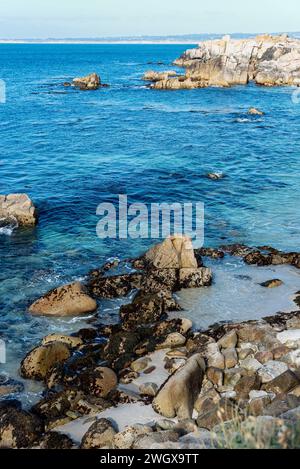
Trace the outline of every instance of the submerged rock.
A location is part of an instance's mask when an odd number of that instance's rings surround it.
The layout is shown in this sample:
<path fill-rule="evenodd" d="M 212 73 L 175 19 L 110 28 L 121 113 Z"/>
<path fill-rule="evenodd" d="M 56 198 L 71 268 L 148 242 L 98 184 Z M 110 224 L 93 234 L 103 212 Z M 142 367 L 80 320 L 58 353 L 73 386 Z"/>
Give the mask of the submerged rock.
<path fill-rule="evenodd" d="M 7 195 L 0 195 L 0 219 L 4 219 L 8 218 L 13 217 L 17 220 L 18 224 L 22 226 L 33 226 L 37 224 L 37 210 L 31 200 L 27 194 L 11 194 Z"/>
<path fill-rule="evenodd" d="M 251 252 L 244 257 L 244 262 L 249 265 L 267 266 L 272 264 L 272 255 L 270 254 L 263 254 L 259 251 L 253 251 L 255 252 Z"/>
<path fill-rule="evenodd" d="M 280 286 L 283 285 L 283 281 L 279 279 L 275 279 L 271 280 L 261 283 L 261 286 L 267 288 L 275 288 Z"/>
<path fill-rule="evenodd" d="M 52 290 L 32 304 L 29 309 L 30 313 L 34 315 L 57 316 L 75 316 L 94 312 L 97 308 L 97 304 L 95 300 L 88 295 L 84 286 L 80 282 L 75 282 Z"/>
<path fill-rule="evenodd" d="M 20 382 L 13 379 L 9 378 L 9 376 L 5 374 L 0 374 L 0 399 L 4 396 L 8 396 L 8 395 L 22 392 L 24 389 L 24 384 Z"/>
<path fill-rule="evenodd" d="M 224 174 L 221 172 L 215 172 L 213 173 L 208 173 L 207 176 L 209 179 L 214 180 L 220 180 L 224 178 Z"/>
<path fill-rule="evenodd" d="M 251 115 L 256 115 L 261 116 L 265 114 L 261 111 L 255 108 L 251 108 L 248 110 L 248 114 Z"/>
<path fill-rule="evenodd" d="M 210 257 L 213 259 L 222 259 L 225 257 L 225 253 L 221 249 L 207 248 L 203 248 L 199 249 L 196 249 L 195 251 L 195 255 L 197 256 Z"/>

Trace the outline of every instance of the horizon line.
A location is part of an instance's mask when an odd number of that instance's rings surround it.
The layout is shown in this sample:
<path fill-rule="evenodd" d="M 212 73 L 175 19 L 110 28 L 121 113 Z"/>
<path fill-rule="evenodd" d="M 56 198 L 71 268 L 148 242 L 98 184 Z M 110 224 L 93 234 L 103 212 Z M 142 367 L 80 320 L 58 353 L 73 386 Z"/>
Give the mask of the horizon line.
<path fill-rule="evenodd" d="M 202 36 L 223 36 L 227 35 L 238 36 L 253 36 L 266 34 L 275 35 L 286 34 L 291 35 L 300 33 L 300 31 L 286 32 L 282 32 L 252 32 L 246 33 L 242 32 L 220 33 L 200 33 L 180 34 L 158 35 L 132 35 L 128 36 L 124 35 L 116 36 L 101 36 L 79 37 L 35 37 L 13 38 L 0 38 L 0 42 L 12 43 L 19 42 L 25 43 L 38 42 L 61 42 L 65 41 L 70 42 L 114 42 L 112 41 L 120 42 L 148 41 L 156 41 L 154 40 L 166 41 L 176 39 L 186 39 L 199 38 Z"/>

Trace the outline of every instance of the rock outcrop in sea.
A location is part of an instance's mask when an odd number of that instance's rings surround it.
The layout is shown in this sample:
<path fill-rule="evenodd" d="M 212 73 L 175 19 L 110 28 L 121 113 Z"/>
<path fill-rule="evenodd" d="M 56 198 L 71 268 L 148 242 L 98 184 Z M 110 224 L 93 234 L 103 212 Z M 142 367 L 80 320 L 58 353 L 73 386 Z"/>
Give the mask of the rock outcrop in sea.
<path fill-rule="evenodd" d="M 37 221 L 37 210 L 32 201 L 27 194 L 11 194 L 7 195 L 0 195 L 0 218 L 7 219 L 14 217 L 17 221 L 18 225 L 23 226 L 32 226 L 36 225 Z"/>
<path fill-rule="evenodd" d="M 300 86 L 300 40 L 291 38 L 286 35 L 275 36 L 263 35 L 253 38 L 241 39 L 233 39 L 228 35 L 221 39 L 205 41 L 199 44 L 197 48 L 188 50 L 174 62 L 175 65 L 186 68 L 185 76 L 171 76 L 166 73 L 160 73 L 161 79 L 156 75 L 152 80 L 150 71 L 144 76 L 154 83 L 150 87 L 157 89 L 182 89 L 203 88 L 211 86 L 224 87 L 235 85 L 245 85 L 252 81 L 259 85 L 268 86 L 291 85 Z"/>
<path fill-rule="evenodd" d="M 76 78 L 73 79 L 73 85 L 78 88 L 82 90 L 97 90 L 101 85 L 101 80 L 99 75 L 95 73 L 90 74 L 84 77 Z"/>
<path fill-rule="evenodd" d="M 103 87 L 105 88 L 110 86 L 101 82 L 101 77 L 96 73 L 92 73 L 88 75 L 87 76 L 74 78 L 72 82 L 65 82 L 62 84 L 66 87 L 71 87 L 71 86 L 83 91 L 96 90 Z"/>
<path fill-rule="evenodd" d="M 97 309 L 97 304 L 95 300 L 88 295 L 84 286 L 79 282 L 74 282 L 74 283 L 62 286 L 51 291 L 36 301 L 30 306 L 29 310 L 33 315 L 50 316 L 76 316 L 93 312 Z"/>

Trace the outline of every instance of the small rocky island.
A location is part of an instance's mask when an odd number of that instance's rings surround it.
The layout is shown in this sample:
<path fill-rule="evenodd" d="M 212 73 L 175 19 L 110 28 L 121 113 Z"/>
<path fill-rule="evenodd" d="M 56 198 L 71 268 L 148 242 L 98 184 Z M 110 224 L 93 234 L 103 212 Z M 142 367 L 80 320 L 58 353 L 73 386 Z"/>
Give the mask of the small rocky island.
<path fill-rule="evenodd" d="M 33 226 L 37 224 L 38 219 L 37 210 L 32 201 L 27 194 L 10 194 L 6 195 L 0 195 L 0 220 L 9 222 L 11 219 L 15 219 L 16 223 L 20 226 Z"/>
<path fill-rule="evenodd" d="M 102 83 L 101 78 L 97 73 L 92 73 L 88 75 L 83 77 L 78 77 L 73 79 L 72 82 L 66 82 L 64 84 L 65 87 L 71 87 L 71 86 L 82 91 L 94 91 L 104 87 L 105 89 L 109 85 Z"/>
<path fill-rule="evenodd" d="M 188 50 L 179 58 L 173 64 L 187 69 L 185 74 L 176 76 L 172 73 L 166 72 L 160 74 L 147 72 L 143 79 L 153 82 L 151 87 L 155 89 L 184 89 L 203 88 L 212 86 L 219 87 L 227 87 L 235 85 L 245 85 L 252 81 L 258 85 L 267 86 L 274 86 L 289 85 L 300 86 L 300 40 L 291 38 L 286 35 L 275 36 L 263 35 L 253 38 L 243 39 L 233 39 L 228 35 L 221 39 L 205 41 L 199 44 L 197 48 Z"/>

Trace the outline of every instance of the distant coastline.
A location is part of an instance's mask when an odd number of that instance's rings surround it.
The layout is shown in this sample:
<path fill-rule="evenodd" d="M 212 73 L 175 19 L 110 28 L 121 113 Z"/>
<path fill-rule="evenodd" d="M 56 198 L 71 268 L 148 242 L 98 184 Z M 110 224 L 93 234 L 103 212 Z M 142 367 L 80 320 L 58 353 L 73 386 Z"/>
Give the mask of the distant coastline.
<path fill-rule="evenodd" d="M 217 34 L 213 33 L 209 34 L 204 34 L 177 35 L 163 36 L 136 36 L 128 37 L 124 36 L 114 37 L 84 38 L 34 38 L 10 39 L 0 38 L 0 44 L 160 44 L 164 45 L 171 44 L 196 44 L 204 40 L 217 39 L 225 35 L 227 33 Z M 263 34 L 260 32 L 255 33 L 233 33 L 229 35 L 234 38 L 239 38 L 254 37 L 258 34 Z M 300 38 L 300 32 L 289 32 L 288 34 L 291 36 Z M 284 32 L 271 33 L 274 34 L 280 34 Z"/>

